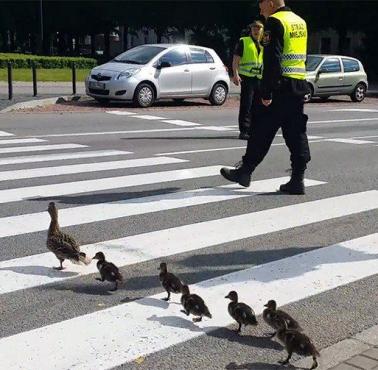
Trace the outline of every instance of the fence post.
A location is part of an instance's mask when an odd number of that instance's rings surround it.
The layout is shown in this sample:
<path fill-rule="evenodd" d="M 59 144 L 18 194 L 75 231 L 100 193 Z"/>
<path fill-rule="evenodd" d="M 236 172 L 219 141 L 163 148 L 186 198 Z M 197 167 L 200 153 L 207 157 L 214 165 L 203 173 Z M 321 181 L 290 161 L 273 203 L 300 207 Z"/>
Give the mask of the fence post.
<path fill-rule="evenodd" d="M 33 96 L 37 96 L 37 79 L 36 66 L 34 62 L 32 60 L 32 70 L 33 86 Z"/>
<path fill-rule="evenodd" d="M 74 61 L 72 64 L 72 81 L 73 95 L 76 95 L 76 69 Z"/>
<path fill-rule="evenodd" d="M 12 70 L 12 66 L 11 62 L 9 62 L 7 63 L 8 71 L 8 99 L 11 100 L 13 99 L 13 85 Z"/>

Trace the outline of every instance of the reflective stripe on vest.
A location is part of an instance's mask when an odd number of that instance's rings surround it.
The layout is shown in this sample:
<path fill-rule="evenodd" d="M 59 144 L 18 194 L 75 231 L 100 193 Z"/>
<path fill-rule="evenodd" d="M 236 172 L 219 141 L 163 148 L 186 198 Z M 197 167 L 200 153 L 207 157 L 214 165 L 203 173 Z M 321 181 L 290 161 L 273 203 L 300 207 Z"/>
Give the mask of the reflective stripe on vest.
<path fill-rule="evenodd" d="M 262 78 L 263 49 L 260 46 L 260 51 L 259 53 L 255 43 L 250 36 L 246 37 L 243 37 L 240 39 L 243 43 L 243 55 L 240 60 L 239 65 L 239 69 L 238 67 L 239 74 L 250 77 L 256 77 L 260 79 Z"/>
<path fill-rule="evenodd" d="M 307 27 L 305 21 L 294 13 L 290 11 L 280 11 L 271 15 L 271 16 L 279 20 L 283 26 L 284 30 L 284 40 L 283 53 L 281 59 L 281 63 L 282 75 L 286 77 L 304 80 L 306 75 L 305 65 L 307 50 Z"/>

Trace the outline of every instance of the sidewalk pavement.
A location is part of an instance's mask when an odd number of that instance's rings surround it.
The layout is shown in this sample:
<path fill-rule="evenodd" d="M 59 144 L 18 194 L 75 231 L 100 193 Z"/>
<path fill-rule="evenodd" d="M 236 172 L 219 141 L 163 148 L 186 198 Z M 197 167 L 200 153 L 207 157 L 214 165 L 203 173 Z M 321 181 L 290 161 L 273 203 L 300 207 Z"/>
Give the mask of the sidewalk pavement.
<path fill-rule="evenodd" d="M 320 351 L 319 365 L 318 370 L 326 370 L 330 369 L 335 370 L 374 370 L 378 369 L 378 324 L 362 332 L 324 349 Z M 308 368 L 311 363 L 311 358 L 305 358 L 292 364 L 299 368 Z"/>
<path fill-rule="evenodd" d="M 33 98 L 33 91 L 32 82 L 13 82 L 13 98 L 10 102 L 8 99 L 8 83 L 5 81 L 0 81 L 0 111 L 11 105 L 21 102 L 54 97 L 68 96 L 73 94 L 72 82 L 39 82 L 37 85 L 37 90 L 38 96 Z M 378 84 L 370 84 L 367 96 L 378 96 Z M 85 95 L 85 89 L 84 82 L 77 82 L 76 87 L 76 95 Z M 230 96 L 238 96 L 240 93 L 240 87 L 234 85 L 231 81 L 230 90 Z"/>

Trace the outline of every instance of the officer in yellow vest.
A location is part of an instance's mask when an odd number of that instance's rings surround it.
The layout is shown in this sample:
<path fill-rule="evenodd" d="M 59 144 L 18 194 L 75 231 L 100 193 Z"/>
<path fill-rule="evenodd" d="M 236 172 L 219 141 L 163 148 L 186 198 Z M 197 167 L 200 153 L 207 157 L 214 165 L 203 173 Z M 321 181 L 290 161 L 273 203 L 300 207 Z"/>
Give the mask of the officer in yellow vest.
<path fill-rule="evenodd" d="M 255 101 L 254 98 L 259 85 L 259 81 L 262 77 L 262 71 L 263 53 L 260 41 L 262 36 L 263 26 L 262 22 L 258 21 L 254 21 L 252 24 L 248 25 L 249 34 L 245 37 L 241 37 L 234 51 L 233 61 L 232 65 L 233 69 L 233 81 L 236 86 L 241 86 L 239 114 L 238 118 L 240 134 L 239 139 L 248 141 L 251 124 Z"/>
<path fill-rule="evenodd" d="M 247 149 L 241 165 L 235 169 L 221 168 L 221 174 L 230 181 L 236 182 L 243 186 L 249 187 L 251 179 L 251 174 L 267 153 L 279 128 L 281 128 L 286 145 L 289 149 L 292 171 L 291 178 L 289 182 L 280 186 L 280 191 L 289 194 L 305 194 L 304 179 L 306 164 L 311 160 L 306 130 L 308 116 L 303 112 L 304 102 L 304 97 L 308 92 L 308 85 L 305 79 L 305 66 L 307 47 L 307 29 L 306 22 L 287 7 L 283 0 L 259 0 L 260 12 L 266 19 L 263 41 L 264 50 L 263 67 L 263 75 L 261 83 L 261 92 L 264 111 L 254 125 L 253 134 L 248 142 Z"/>

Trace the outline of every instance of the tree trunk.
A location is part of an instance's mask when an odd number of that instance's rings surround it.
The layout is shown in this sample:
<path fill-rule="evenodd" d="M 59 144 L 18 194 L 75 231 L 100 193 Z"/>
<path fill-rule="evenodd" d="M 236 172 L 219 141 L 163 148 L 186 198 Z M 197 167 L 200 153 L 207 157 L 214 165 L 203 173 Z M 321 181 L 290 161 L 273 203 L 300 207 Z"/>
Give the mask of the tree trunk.
<path fill-rule="evenodd" d="M 96 37 L 95 33 L 91 33 L 90 35 L 91 39 L 91 56 L 94 57 L 96 56 L 96 48 L 95 35 Z"/>
<path fill-rule="evenodd" d="M 123 27 L 123 38 L 122 36 L 123 42 L 123 51 L 126 51 L 128 48 L 128 38 L 129 36 L 128 27 L 129 26 L 125 25 Z"/>

